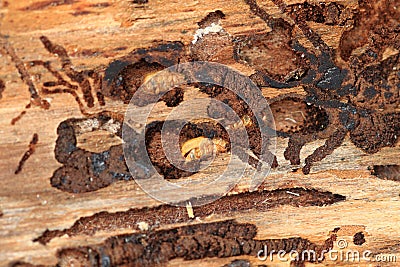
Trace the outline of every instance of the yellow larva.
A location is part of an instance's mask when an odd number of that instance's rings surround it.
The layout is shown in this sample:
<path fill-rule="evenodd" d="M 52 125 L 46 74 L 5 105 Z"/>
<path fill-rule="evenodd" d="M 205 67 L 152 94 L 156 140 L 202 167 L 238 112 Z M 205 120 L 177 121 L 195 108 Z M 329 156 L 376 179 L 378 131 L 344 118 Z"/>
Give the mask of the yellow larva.
<path fill-rule="evenodd" d="M 219 138 L 212 139 L 204 137 L 198 137 L 189 140 L 185 142 L 182 146 L 181 150 L 182 156 L 186 158 L 187 161 L 195 160 L 207 155 L 211 155 L 214 152 L 219 153 L 226 152 L 227 142 Z"/>

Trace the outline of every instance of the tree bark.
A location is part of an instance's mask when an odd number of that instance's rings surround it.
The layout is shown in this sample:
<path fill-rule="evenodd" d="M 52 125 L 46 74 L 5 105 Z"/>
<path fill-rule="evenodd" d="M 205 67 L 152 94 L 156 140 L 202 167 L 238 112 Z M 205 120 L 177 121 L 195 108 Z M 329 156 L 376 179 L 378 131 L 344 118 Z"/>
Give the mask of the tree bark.
<path fill-rule="evenodd" d="M 399 144 L 394 142 L 392 146 L 385 146 L 375 153 L 367 153 L 349 138 L 352 133 L 346 133 L 344 142 L 334 147 L 331 154 L 313 164 L 309 175 L 301 171 L 305 158 L 325 143 L 329 136 L 308 141 L 300 152 L 300 165 L 292 165 L 283 157 L 289 138 L 277 137 L 275 153 L 279 166 L 271 170 L 259 190 L 269 192 L 265 197 L 265 205 L 242 208 L 240 199 L 261 200 L 249 195 L 245 178 L 228 194 L 240 197 L 222 201 L 211 214 L 204 208 L 194 207 L 192 216 L 190 207 L 168 209 L 157 224 L 150 214 L 136 211 L 146 207 L 165 206 L 142 191 L 135 181 L 122 179 L 86 192 L 67 192 L 52 186 L 51 179 L 57 169 L 64 165 L 55 156 L 56 139 L 61 135 L 56 131 L 61 122 L 73 118 L 87 118 L 108 110 L 123 116 L 128 104 L 105 94 L 105 106 L 96 95 L 96 80 L 92 74 L 105 75 L 112 62 L 138 60 L 138 49 L 142 48 L 156 60 L 159 55 L 147 51 L 161 43 L 176 42 L 183 45 L 184 52 L 176 56 L 166 53 L 170 60 L 188 61 L 188 57 L 225 64 L 238 70 L 246 76 L 256 73 L 256 66 L 264 66 L 275 79 L 288 80 L 301 70 L 286 62 L 293 53 L 289 42 L 296 40 L 313 53 L 321 53 L 304 34 L 301 27 L 304 23 L 320 35 L 323 41 L 336 52 L 334 59 L 336 65 L 348 70 L 351 63 L 342 43 L 347 32 L 356 27 L 354 12 L 365 15 L 356 0 L 341 1 L 341 16 L 336 16 L 333 8 L 322 7 L 321 12 L 324 22 L 303 17 L 299 10 L 297 20 L 280 10 L 272 1 L 257 1 L 258 6 L 267 14 L 275 18 L 284 18 L 292 27 L 289 38 L 285 28 L 274 28 L 266 23 L 245 1 L 168 1 L 33 0 L 29 1 L 1 1 L 0 94 L 1 153 L 0 160 L 0 263 L 5 266 L 18 261 L 39 265 L 71 264 L 70 258 L 61 256 L 56 252 L 69 247 L 88 246 L 104 243 L 107 238 L 123 234 L 152 231 L 232 219 L 240 223 L 254 224 L 257 228 L 256 240 L 277 239 L 301 237 L 321 246 L 331 235 L 337 236 L 333 248 L 339 251 L 356 250 L 362 252 L 371 250 L 371 255 L 388 255 L 387 261 L 400 260 L 399 171 Z M 309 95 L 305 84 L 279 89 L 268 86 L 261 86 L 262 95 L 271 103 L 277 129 L 307 127 L 298 124 L 307 114 L 305 101 L 292 99 Z M 99 153 L 121 143 L 121 138 L 106 131 L 90 131 L 78 135 L 77 146 L 84 150 Z M 165 262 L 171 266 L 222 266 L 236 259 L 248 260 L 254 266 L 272 263 L 261 261 L 254 255 L 230 256 L 187 260 L 178 257 Z M 57 80 L 49 70 L 39 64 L 33 66 L 28 63 L 39 60 L 47 62 L 71 84 L 77 87 L 75 97 L 64 90 L 54 94 L 46 94 L 43 83 Z M 349 262 L 327 258 L 318 264 L 306 262 L 306 266 L 395 266 L 394 262 Z M 399 52 L 397 36 L 380 47 L 382 54 L 371 66 L 396 56 Z M 80 230 L 59 233 L 44 245 L 34 240 L 40 238 L 46 230 L 53 232 L 71 228 L 75 224 L 84 224 Z M 250 42 L 265 42 L 268 52 L 251 48 L 237 61 L 233 56 L 237 47 L 250 47 Z M 199 47 L 193 44 L 197 30 L 213 23 L 220 26 L 212 39 L 197 33 Z M 91 108 L 84 91 L 84 82 L 78 80 L 80 71 L 89 77 L 95 102 Z M 350 45 L 353 56 L 364 53 L 370 45 L 367 40 L 360 40 L 361 45 Z M 161 103 L 150 120 L 159 120 L 173 109 Z M 377 1 L 367 13 L 379 23 L 379 6 L 386 7 L 383 1 Z M 386 113 L 400 113 L 398 90 L 393 104 L 384 107 Z M 218 171 L 231 154 L 221 153 L 216 164 L 209 171 Z M 323 193 L 330 192 L 346 198 L 328 204 Z M 194 88 L 185 93 L 184 100 L 207 95 Z M 52 45 L 61 45 L 49 52 L 40 40 L 45 35 Z M 366 26 L 353 32 L 353 36 L 363 36 L 360 32 L 369 32 L 373 26 L 362 24 Z M 206 15 L 217 10 L 223 11 L 224 16 L 214 18 Z M 289 262 L 279 261 L 276 257 L 273 262 L 277 266 L 289 266 Z M 205 177 L 207 172 L 190 176 L 196 180 Z M 19 162 L 23 156 L 27 159 L 15 175 Z M 339 249 L 338 239 L 346 243 L 346 248 Z M 212 196 L 218 188 L 211 188 L 205 193 Z M 302 1 L 287 1 L 291 8 Z M 181 219 L 173 220 L 175 211 Z M 79 108 L 76 97 L 81 101 L 83 107 Z M 23 111 L 21 118 L 10 123 Z M 85 225 L 93 231 L 85 233 Z M 316 190 L 317 194 L 300 189 Z M 69 56 L 63 58 L 63 48 Z M 398 115 L 393 124 L 398 127 Z M 31 140 L 35 133 L 38 140 Z M 36 88 L 33 93 L 30 83 Z"/>

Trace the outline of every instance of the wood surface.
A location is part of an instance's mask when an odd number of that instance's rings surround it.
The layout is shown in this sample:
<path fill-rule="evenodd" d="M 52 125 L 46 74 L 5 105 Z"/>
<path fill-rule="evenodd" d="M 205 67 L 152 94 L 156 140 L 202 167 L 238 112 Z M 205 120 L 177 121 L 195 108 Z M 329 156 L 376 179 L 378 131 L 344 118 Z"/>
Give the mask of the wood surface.
<path fill-rule="evenodd" d="M 110 212 L 125 211 L 131 208 L 151 207 L 161 204 L 144 193 L 134 181 L 120 181 L 94 192 L 75 194 L 61 191 L 51 186 L 50 177 L 61 164 L 55 160 L 54 151 L 58 125 L 66 119 L 84 117 L 73 97 L 67 94 L 59 94 L 44 96 L 52 105 L 48 110 L 33 105 L 20 120 L 11 126 L 11 120 L 20 114 L 30 101 L 30 95 L 26 84 L 22 80 L 9 55 L 1 54 L 0 59 L 0 77 L 5 83 L 5 89 L 0 100 L 0 211 L 0 266 L 8 266 L 11 262 L 22 261 L 34 264 L 53 265 L 57 263 L 56 250 L 66 247 L 95 244 L 110 236 L 137 231 L 128 228 L 97 232 L 93 236 L 83 235 L 71 237 L 66 235 L 52 240 L 46 246 L 32 241 L 48 229 L 63 229 L 71 227 L 77 219 L 104 211 Z M 269 27 L 251 12 L 243 0 L 181 1 L 150 0 L 145 4 L 136 4 L 132 1 L 116 0 L 107 2 L 100 0 L 54 1 L 53 5 L 40 0 L 0 1 L 0 33 L 6 37 L 20 59 L 25 62 L 38 59 L 49 60 L 60 69 L 58 58 L 46 51 L 38 38 L 43 35 L 66 49 L 75 67 L 79 70 L 89 69 L 108 64 L 137 48 L 150 46 L 154 41 L 180 41 L 189 46 L 198 27 L 197 23 L 210 12 L 221 9 L 226 16 L 221 22 L 225 31 L 234 36 L 258 32 L 269 32 Z M 271 171 L 264 184 L 266 190 L 299 187 L 313 188 L 347 196 L 345 201 L 321 207 L 308 207 L 278 206 L 264 212 L 250 211 L 216 215 L 200 219 L 206 223 L 234 217 L 239 222 L 254 223 L 258 229 L 257 239 L 294 237 L 299 236 L 321 244 L 336 227 L 342 228 L 337 237 L 347 240 L 350 248 L 394 255 L 400 262 L 400 184 L 396 181 L 377 179 L 368 168 L 374 165 L 399 164 L 400 143 L 393 147 L 387 147 L 374 154 L 367 154 L 357 147 L 346 137 L 345 142 L 330 155 L 314 165 L 309 175 L 304 175 L 300 171 L 292 172 L 292 167 L 283 155 L 288 139 L 278 138 L 276 151 L 279 167 Z M 266 263 L 249 256 L 186 261 L 177 258 L 169 262 L 168 266 L 221 266 L 238 258 L 249 259 L 255 266 Z M 329 45 L 335 48 L 339 45 L 339 38 L 345 29 L 339 27 L 310 24 Z M 369 262 L 353 263 L 326 261 L 316 264 L 307 262 L 306 266 L 396 266 L 400 263 L 385 263 Z M 39 140 L 35 151 L 23 166 L 20 173 L 14 174 L 20 159 L 26 151 L 34 133 L 38 135 Z M 106 107 L 97 106 L 89 110 L 92 114 L 108 108 L 123 113 L 127 107 L 120 102 L 106 99 Z M 282 91 L 263 87 L 264 96 L 271 97 L 290 92 L 304 93 L 302 87 Z M 325 141 L 319 140 L 307 144 L 301 153 L 302 164 L 306 155 L 310 154 Z M 279 10 L 271 1 L 258 1 L 269 14 L 282 16 Z M 90 148 L 108 138 L 100 134 L 87 137 L 89 141 L 81 146 Z M 366 243 L 361 246 L 352 245 L 353 234 L 361 231 L 365 234 Z M 247 66 L 231 62 L 232 66 L 249 75 L 254 71 Z M 287 262 L 273 262 L 271 266 L 289 266 Z M 356 5 L 355 1 L 347 0 L 343 3 Z M 84 52 L 89 50 L 97 53 L 89 56 Z M 244 186 L 238 186 L 238 191 L 245 190 Z M 176 226 L 172 224 L 162 227 L 167 228 Z M 297 35 L 304 40 L 299 30 Z"/>

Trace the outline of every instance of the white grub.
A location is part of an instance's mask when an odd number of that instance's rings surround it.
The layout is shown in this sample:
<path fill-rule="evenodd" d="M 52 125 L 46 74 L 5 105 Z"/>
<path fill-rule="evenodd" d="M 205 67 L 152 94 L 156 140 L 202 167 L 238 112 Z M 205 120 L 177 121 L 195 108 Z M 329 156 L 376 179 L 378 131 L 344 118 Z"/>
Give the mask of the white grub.
<path fill-rule="evenodd" d="M 196 30 L 194 37 L 193 41 L 192 39 L 192 44 L 194 44 L 201 38 L 205 35 L 206 35 L 210 33 L 217 33 L 223 31 L 223 29 L 221 25 L 213 23 L 211 23 L 211 25 L 204 28 L 205 29 L 200 29 Z"/>
<path fill-rule="evenodd" d="M 101 128 L 102 129 L 103 129 L 114 134 L 116 134 L 121 127 L 121 123 L 119 121 L 115 121 L 112 119 L 111 119 L 105 123 Z"/>
<path fill-rule="evenodd" d="M 195 217 L 194 214 L 193 208 L 191 203 L 190 201 L 186 204 L 186 208 L 188 215 L 188 217 L 192 219 L 193 218 Z"/>
<path fill-rule="evenodd" d="M 98 128 L 100 124 L 97 118 L 91 118 L 93 119 L 88 119 L 77 123 L 78 129 L 79 127 L 79 132 L 80 134 L 93 131 L 94 129 L 98 129 Z"/>
<path fill-rule="evenodd" d="M 142 221 L 137 223 L 138 227 L 141 231 L 148 231 L 149 229 L 149 224 L 147 223 L 148 222 Z"/>

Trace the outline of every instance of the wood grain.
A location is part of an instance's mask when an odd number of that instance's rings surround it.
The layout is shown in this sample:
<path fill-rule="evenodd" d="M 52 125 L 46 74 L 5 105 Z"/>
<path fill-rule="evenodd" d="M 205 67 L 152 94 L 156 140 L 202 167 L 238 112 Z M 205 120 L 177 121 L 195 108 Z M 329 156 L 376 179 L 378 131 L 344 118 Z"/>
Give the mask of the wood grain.
<path fill-rule="evenodd" d="M 134 232 L 130 229 L 120 229 L 110 232 L 100 231 L 92 236 L 63 237 L 54 239 L 45 246 L 32 241 L 48 229 L 64 229 L 70 227 L 77 219 L 103 211 L 114 212 L 135 208 L 155 206 L 161 204 L 145 194 L 134 181 L 120 181 L 98 191 L 80 194 L 72 194 L 58 190 L 50 186 L 50 177 L 60 165 L 54 157 L 57 125 L 66 119 L 83 116 L 72 96 L 65 94 L 45 96 L 52 106 L 47 110 L 34 106 L 14 125 L 10 123 L 25 107 L 31 101 L 27 85 L 21 80 L 13 62 L 8 55 L 0 55 L 0 79 L 5 81 L 5 89 L 0 100 L 0 213 L 0 265 L 5 266 L 15 261 L 23 261 L 35 264 L 57 264 L 56 251 L 64 247 L 95 244 L 113 235 Z M 24 1 L 0 1 L 0 32 L 14 48 L 18 56 L 25 62 L 38 59 L 51 61 L 60 70 L 61 66 L 56 58 L 44 49 L 39 39 L 42 34 L 66 49 L 77 69 L 82 70 L 104 66 L 137 48 L 150 46 L 155 40 L 170 41 L 180 41 L 187 45 L 192 41 L 198 22 L 210 12 L 221 9 L 226 17 L 222 21 L 223 29 L 233 36 L 266 32 L 270 30 L 262 20 L 252 14 L 246 4 L 242 0 L 188 1 L 177 1 L 151 0 L 146 4 L 137 4 L 124 0 L 108 2 L 100 0 L 58 1 L 24 0 Z M 278 138 L 276 152 L 280 166 L 266 178 L 265 186 L 269 191 L 278 188 L 301 187 L 314 188 L 346 196 L 346 201 L 323 207 L 302 207 L 280 206 L 264 212 L 252 211 L 213 216 L 204 220 L 208 222 L 231 218 L 258 225 L 258 239 L 300 236 L 319 243 L 323 242 L 334 228 L 351 229 L 337 234 L 350 243 L 350 248 L 394 255 L 400 260 L 399 242 L 400 230 L 400 185 L 397 181 L 382 180 L 372 175 L 368 167 L 375 165 L 399 164 L 400 145 L 383 149 L 376 154 L 368 155 L 352 144 L 347 137 L 345 142 L 329 156 L 315 164 L 310 175 L 294 172 L 288 161 L 284 159 L 283 152 L 287 144 L 287 139 Z M 329 45 L 336 48 L 344 27 L 310 24 Z M 170 261 L 169 266 L 222 266 L 236 258 L 221 259 L 206 259 L 186 262 L 180 259 Z M 14 174 L 20 159 L 25 152 L 34 133 L 40 136 L 35 153 L 27 160 L 19 174 Z M 353 263 L 326 261 L 309 266 L 396 266 L 396 263 L 373 263 L 369 262 Z M 94 114 L 105 108 L 123 113 L 127 107 L 120 102 L 108 100 L 106 107 L 96 106 L 89 111 Z M 305 94 L 301 86 L 283 91 L 263 87 L 264 96 L 271 97 L 290 92 Z M 102 141 L 105 136 L 98 133 L 89 137 L 89 141 L 81 146 L 89 148 L 100 142 L 119 142 L 118 140 Z M 260 5 L 268 12 L 276 16 L 283 16 L 271 1 L 260 1 Z M 365 233 L 366 243 L 359 247 L 352 244 L 352 236 L 361 229 Z M 324 142 L 320 140 L 306 145 L 301 154 L 302 160 Z M 249 75 L 254 71 L 249 67 L 235 62 L 232 66 Z M 252 257 L 238 257 L 248 259 L 255 264 L 265 264 Z M 290 266 L 287 262 L 274 262 L 275 266 Z M 298 37 L 309 47 L 301 32 L 297 31 Z M 163 105 L 164 110 L 156 112 L 157 117 L 169 110 Z M 355 5 L 357 1 L 345 0 L 346 5 Z M 46 75 L 45 71 L 37 69 L 34 73 Z M 246 190 L 242 184 L 237 187 L 238 191 Z"/>

